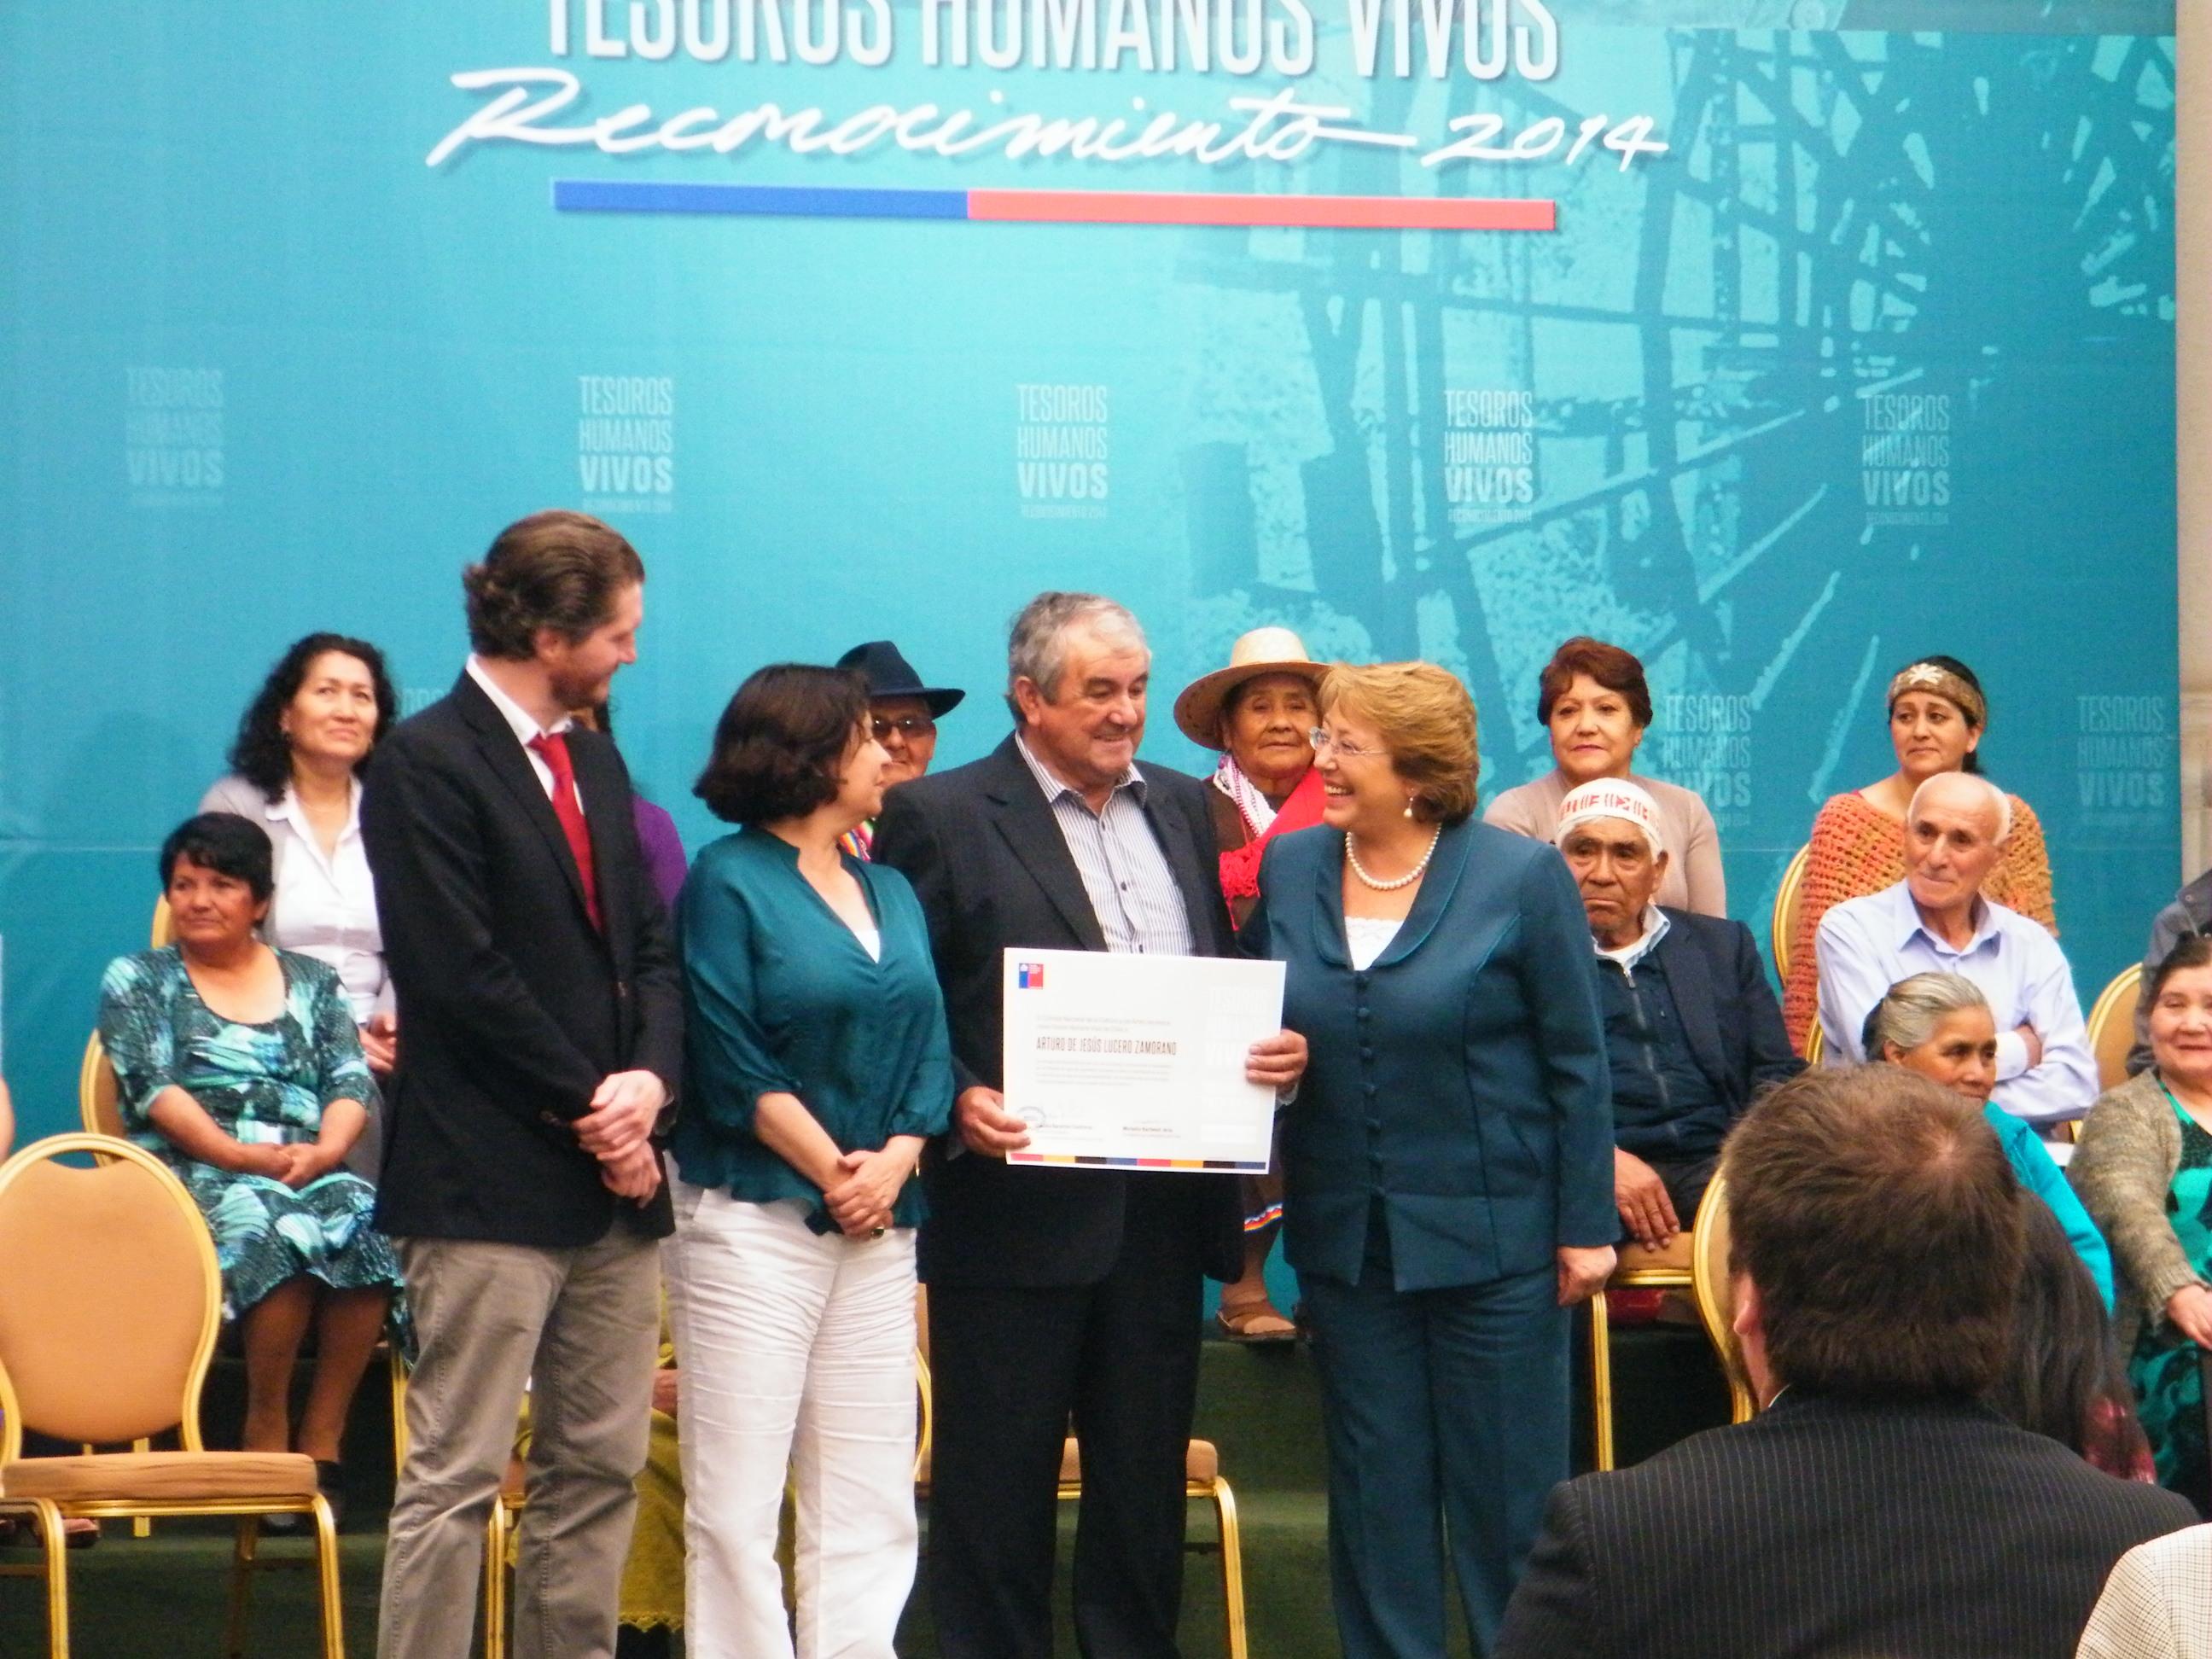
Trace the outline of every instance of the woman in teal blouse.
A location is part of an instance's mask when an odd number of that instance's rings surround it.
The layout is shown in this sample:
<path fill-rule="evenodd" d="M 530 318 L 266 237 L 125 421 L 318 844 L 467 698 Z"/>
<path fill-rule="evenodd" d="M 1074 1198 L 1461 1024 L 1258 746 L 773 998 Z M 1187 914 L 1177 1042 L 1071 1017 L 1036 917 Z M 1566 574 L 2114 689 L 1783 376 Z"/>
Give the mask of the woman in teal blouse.
<path fill-rule="evenodd" d="M 677 1231 L 666 1254 L 671 1307 L 683 1384 L 681 1452 L 687 1499 L 687 1651 L 698 1656 L 790 1656 L 793 1650 L 775 1552 L 787 1474 L 796 1492 L 795 1578 L 803 1650 L 888 1656 L 915 1573 L 914 1449 L 915 1230 L 925 1210 L 915 1170 L 924 1142 L 946 1127 L 953 1092 L 949 1041 L 922 910 L 902 875 L 847 854 L 839 837 L 880 810 L 886 755 L 869 733 L 866 684 L 849 671 L 780 664 L 751 675 L 724 712 L 696 793 L 721 817 L 747 826 L 700 853 L 678 906 L 687 999 L 687 1070 L 683 1112 L 672 1139 Z"/>

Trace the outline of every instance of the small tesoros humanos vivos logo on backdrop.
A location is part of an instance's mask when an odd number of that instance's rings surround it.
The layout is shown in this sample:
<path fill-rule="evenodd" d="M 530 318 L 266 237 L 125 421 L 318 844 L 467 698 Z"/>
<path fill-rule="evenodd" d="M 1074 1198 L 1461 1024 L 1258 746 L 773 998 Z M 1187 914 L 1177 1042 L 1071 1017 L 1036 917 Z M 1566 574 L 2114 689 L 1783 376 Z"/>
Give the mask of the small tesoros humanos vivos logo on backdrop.
<path fill-rule="evenodd" d="M 1526 389 L 1457 388 L 1445 390 L 1442 430 L 1443 476 L 1450 521 L 1455 527 L 1528 522 L 1538 494 L 1535 394 Z"/>
<path fill-rule="evenodd" d="M 2148 833 L 2171 823 L 2173 806 L 2170 787 L 2179 737 L 2172 700 L 2159 695 L 2076 695 L 2076 738 L 2077 827 L 2084 834 L 2124 835 Z"/>
<path fill-rule="evenodd" d="M 1954 398 L 1950 392 L 1899 381 L 1893 389 L 1882 386 L 1862 391 L 1861 483 L 1868 526 L 1931 527 L 1950 523 L 1954 432 Z"/>
<path fill-rule="evenodd" d="M 582 510 L 596 515 L 670 513 L 675 508 L 675 391 L 673 377 L 663 375 L 583 374 L 577 377 L 577 465 Z"/>
<path fill-rule="evenodd" d="M 131 506 L 147 508 L 208 507 L 221 506 L 226 477 L 226 393 L 223 370 L 218 368 L 146 365 L 125 368 L 125 473 Z"/>
<path fill-rule="evenodd" d="M 1102 519 L 1107 516 L 1109 481 L 1109 387 L 1102 384 L 1058 382 L 1016 383 L 1015 473 L 1021 516 L 1031 519 Z"/>
<path fill-rule="evenodd" d="M 1702 692 L 1668 694 L 1660 698 L 1655 721 L 1656 751 L 1647 748 L 1643 763 L 1660 777 L 1697 792 L 1711 809 L 1717 829 L 1725 831 L 1749 828 L 1753 798 L 1752 740 L 1758 705 L 1750 695 Z"/>

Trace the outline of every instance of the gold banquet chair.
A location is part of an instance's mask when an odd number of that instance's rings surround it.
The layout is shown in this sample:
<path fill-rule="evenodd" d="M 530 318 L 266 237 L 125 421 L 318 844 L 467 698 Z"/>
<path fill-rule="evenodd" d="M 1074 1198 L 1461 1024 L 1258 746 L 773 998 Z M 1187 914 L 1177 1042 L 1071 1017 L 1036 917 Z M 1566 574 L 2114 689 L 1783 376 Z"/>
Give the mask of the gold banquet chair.
<path fill-rule="evenodd" d="M 1229 1659 L 1248 1659 L 1248 1641 L 1238 1513 L 1232 1488 L 1220 1473 L 1218 1450 L 1212 1442 L 1194 1438 L 1188 1443 L 1186 1455 L 1186 1499 L 1206 1501 L 1215 1506 L 1218 1542 L 1212 1547 L 1200 1542 L 1185 1547 L 1197 1552 L 1217 1547 L 1221 1556 L 1221 1578 L 1225 1618 L 1225 1652 Z M 930 1487 L 933 1393 L 930 1376 L 926 1288 L 918 1286 L 916 1370 L 921 1415 L 915 1479 L 918 1495 L 926 1496 Z M 1078 1501 L 1082 1494 L 1079 1441 L 1072 1433 L 1064 1439 L 1057 1494 L 1061 1501 Z"/>
<path fill-rule="evenodd" d="M 100 1136 L 59 1135 L 34 1143 L 0 1168 L 0 1512 L 30 1516 L 44 1546 L 42 1565 L 0 1568 L 0 1575 L 42 1577 L 46 1583 L 51 1654 L 70 1652 L 64 1518 L 154 1515 L 236 1517 L 228 1652 L 242 1651 L 249 1583 L 263 1515 L 292 1513 L 313 1517 L 321 1594 L 321 1650 L 327 1659 L 343 1656 L 336 1532 L 311 1459 L 297 1453 L 210 1452 L 200 1444 L 199 1403 L 221 1316 L 222 1288 L 212 1240 L 189 1193 L 156 1159 L 134 1146 Z M 176 1430 L 183 1449 L 24 1459 L 21 1443 L 27 1430 L 90 1445 L 141 1441 Z M 58 1159 L 88 1153 L 102 1160 L 90 1168 L 70 1167 Z"/>
<path fill-rule="evenodd" d="M 2103 989 L 2093 1006 L 2087 1023 L 2087 1042 L 2098 1066 L 2100 1088 L 2109 1091 L 2127 1081 L 2126 1061 L 2135 1041 L 2136 1017 L 2142 990 L 2142 971 L 2139 963 L 2124 969 Z"/>
<path fill-rule="evenodd" d="M 1590 1364 L 1595 1470 L 1608 1471 L 1615 1468 L 1614 1430 L 1608 1311 L 1604 1296 L 1607 1291 L 1654 1288 L 1689 1289 L 1692 1287 L 1692 1231 L 1682 1231 L 1665 1249 L 1655 1250 L 1632 1242 L 1621 1245 L 1615 1271 L 1598 1293 L 1590 1297 Z"/>
<path fill-rule="evenodd" d="M 1709 1339 L 1721 1360 L 1731 1396 L 1731 1421 L 1736 1423 L 1748 1421 L 1758 1407 L 1733 1330 L 1733 1287 L 1729 1267 L 1729 1217 L 1725 1181 L 1717 1173 L 1702 1201 L 1691 1245 L 1692 1292 Z"/>
<path fill-rule="evenodd" d="M 1786 866 L 1778 887 L 1771 920 L 1771 948 L 1779 981 L 1787 984 L 1795 929 L 1802 911 L 1802 889 L 1808 862 L 1810 842 L 1801 848 Z"/>
<path fill-rule="evenodd" d="M 119 1089 L 114 1070 L 96 1030 L 88 1040 L 80 1073 L 79 1088 L 80 1113 L 85 1134 L 106 1138 L 125 1138 L 119 1108 Z M 380 1345 L 386 1357 L 392 1418 L 394 1473 L 404 1464 L 406 1443 L 404 1413 L 406 1364 L 396 1342 L 388 1335 Z M 143 1516 L 133 1523 L 137 1536 L 146 1536 L 150 1528 Z M 94 1152 L 95 1159 L 105 1160 L 110 1154 L 104 1148 Z M 157 921 L 166 919 L 166 908 L 157 915 Z M 143 1443 L 135 1449 L 147 1449 Z"/>

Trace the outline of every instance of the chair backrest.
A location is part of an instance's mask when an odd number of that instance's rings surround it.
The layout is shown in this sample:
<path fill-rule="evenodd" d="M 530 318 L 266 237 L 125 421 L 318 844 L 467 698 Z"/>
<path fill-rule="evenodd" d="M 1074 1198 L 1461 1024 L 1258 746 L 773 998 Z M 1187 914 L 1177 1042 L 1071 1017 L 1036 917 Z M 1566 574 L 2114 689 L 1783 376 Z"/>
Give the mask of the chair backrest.
<path fill-rule="evenodd" d="M 1808 1067 L 1816 1067 L 1821 1065 L 1825 1045 L 1822 1028 L 1816 1018 L 1808 1029 L 1803 1057 Z"/>
<path fill-rule="evenodd" d="M 2142 992 L 2142 965 L 2135 963 L 2121 972 L 2104 988 L 2093 1007 L 2086 1024 L 2088 1042 L 2098 1066 L 2100 1088 L 2109 1091 L 2126 1081 L 2126 1059 L 2135 1042 L 2136 1015 Z"/>
<path fill-rule="evenodd" d="M 171 945 L 174 939 L 173 926 L 169 906 L 164 897 L 158 897 L 154 909 L 149 933 L 150 948 L 159 950 Z"/>
<path fill-rule="evenodd" d="M 119 1105 L 119 1089 L 117 1075 L 96 1030 L 89 1038 L 81 1068 L 79 1087 L 80 1113 L 83 1130 L 86 1134 L 120 1138 L 125 1135 Z"/>
<path fill-rule="evenodd" d="M 1693 1295 L 1709 1339 L 1721 1359 L 1735 1405 L 1735 1420 L 1746 1420 L 1756 1407 L 1733 1328 L 1733 1285 L 1729 1268 L 1729 1224 L 1728 1194 L 1724 1180 L 1717 1174 L 1702 1198 L 1692 1237 L 1692 1268 Z"/>
<path fill-rule="evenodd" d="M 192 1198 L 173 1174 L 138 1146 L 97 1136 L 60 1135 L 33 1142 L 0 1170 L 0 1462 L 17 1457 L 26 1429 L 76 1443 L 113 1444 L 180 1429 L 185 1449 L 199 1450 L 199 1395 L 216 1340 L 221 1304 L 220 1273 L 209 1231 Z M 91 1168 L 72 1167 L 60 1158 L 94 1152 L 105 1161 Z"/>
<path fill-rule="evenodd" d="M 1799 849 L 1786 866 L 1778 887 L 1771 921 L 1771 947 L 1779 981 L 1788 981 L 1792 940 L 1801 910 L 1802 886 L 1811 848 L 1809 842 Z"/>

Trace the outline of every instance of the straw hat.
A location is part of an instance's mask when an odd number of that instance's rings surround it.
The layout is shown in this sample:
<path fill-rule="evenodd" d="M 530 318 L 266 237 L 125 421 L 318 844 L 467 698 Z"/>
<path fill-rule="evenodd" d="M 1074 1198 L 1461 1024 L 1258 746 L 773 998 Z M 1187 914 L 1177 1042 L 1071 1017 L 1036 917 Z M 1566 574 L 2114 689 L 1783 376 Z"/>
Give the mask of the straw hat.
<path fill-rule="evenodd" d="M 1194 742 L 1215 750 L 1221 748 L 1220 718 L 1226 700 L 1236 689 L 1248 681 L 1272 673 L 1290 673 L 1307 680 L 1317 689 L 1327 665 L 1310 660 L 1301 638 L 1291 629 L 1269 626 L 1251 630 L 1237 640 L 1231 649 L 1230 666 L 1200 677 L 1185 688 L 1176 699 L 1172 714 L 1180 730 Z"/>

